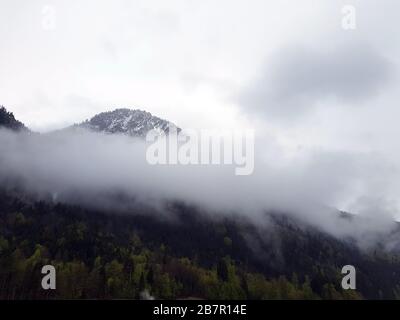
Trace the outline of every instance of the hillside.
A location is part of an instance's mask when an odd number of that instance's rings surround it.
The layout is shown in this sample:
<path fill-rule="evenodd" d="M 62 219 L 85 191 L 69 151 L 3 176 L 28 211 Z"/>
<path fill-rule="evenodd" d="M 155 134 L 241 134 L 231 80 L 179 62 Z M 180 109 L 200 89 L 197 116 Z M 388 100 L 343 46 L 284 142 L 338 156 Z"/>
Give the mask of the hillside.
<path fill-rule="evenodd" d="M 15 118 L 12 112 L 8 112 L 4 106 L 0 106 L 0 127 L 4 127 L 13 130 L 17 131 L 22 130 L 27 130 L 27 129 L 23 123 L 15 119 Z"/>
<path fill-rule="evenodd" d="M 126 210 L 96 209 L 89 202 L 100 200 L 93 197 L 77 205 L 57 201 L 50 195 L 38 197 L 33 189 L 29 192 L 19 183 L 8 185 L 4 183 L 0 188 L 0 299 L 44 299 L 60 298 L 105 299 L 118 298 L 137 299 L 148 294 L 161 299 L 184 299 L 192 297 L 207 299 L 400 299 L 399 228 L 382 238 L 366 250 L 359 247 L 352 238 L 337 238 L 285 213 L 266 212 L 261 221 L 248 220 L 246 211 L 233 216 L 227 212 L 223 215 L 174 200 L 156 208 L 133 202 Z M 96 132 L 116 133 L 143 137 L 144 128 L 159 129 L 166 132 L 175 125 L 137 110 L 118 109 L 97 116 L 82 125 Z M 52 292 L 40 290 L 41 267 L 47 264 L 55 265 L 57 272 L 57 290 Z M 341 267 L 350 264 L 357 268 L 357 291 L 341 289 Z M 28 129 L 2 107 L 2 126 L 13 130 Z M 362 222 L 359 217 L 337 211 L 337 218 L 349 223 Z M 117 201 L 123 204 L 126 198 L 116 192 Z M 390 251 L 384 246 L 387 241 L 393 245 Z"/>
<path fill-rule="evenodd" d="M 341 299 L 364 298 L 373 299 L 398 297 L 400 280 L 398 255 L 377 251 L 367 254 L 350 244 L 336 239 L 315 229 L 297 225 L 290 218 L 271 215 L 273 224 L 258 232 L 256 227 L 247 221 L 228 218 L 216 220 L 202 214 L 201 210 L 176 203 L 164 211 L 171 219 L 160 218 L 153 210 L 140 207 L 129 213 L 95 212 L 81 207 L 32 201 L 2 190 L 0 194 L 0 267 L 1 299 L 72 298 L 139 298 L 141 293 L 146 289 L 157 298 L 183 298 L 190 297 L 226 299 Z M 58 289 L 53 293 L 43 292 L 37 285 L 40 281 L 40 267 L 48 263 L 55 265 L 58 271 Z M 345 263 L 357 266 L 357 291 L 343 291 L 340 287 L 340 269 Z"/>

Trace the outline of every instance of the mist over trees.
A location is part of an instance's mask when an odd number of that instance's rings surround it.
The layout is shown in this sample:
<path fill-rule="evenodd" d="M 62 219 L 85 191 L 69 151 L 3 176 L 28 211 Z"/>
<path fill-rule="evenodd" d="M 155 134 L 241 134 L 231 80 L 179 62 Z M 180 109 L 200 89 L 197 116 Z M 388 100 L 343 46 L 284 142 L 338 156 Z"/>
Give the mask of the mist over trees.
<path fill-rule="evenodd" d="M 254 233 L 253 226 L 228 219 L 217 221 L 201 216 L 197 210 L 183 205 L 176 205 L 170 213 L 176 216 L 179 222 L 163 221 L 140 209 L 130 215 L 118 215 L 91 211 L 76 206 L 54 205 L 43 202 L 30 202 L 3 192 L 0 197 L 0 299 L 97 298 L 101 299 L 120 298 L 138 299 L 143 291 L 147 290 L 154 297 L 164 299 L 187 298 L 220 299 L 349 299 L 389 297 L 393 298 L 398 293 L 388 283 L 380 280 L 387 278 L 388 271 L 399 267 L 399 263 L 385 258 L 370 263 L 356 248 L 348 247 L 323 234 L 302 231 L 289 223 L 278 219 L 274 233 L 281 244 L 264 242 L 260 239 L 253 239 L 253 243 L 258 249 L 250 247 L 245 237 Z M 358 278 L 368 281 L 361 283 L 358 291 L 343 291 L 340 286 L 340 262 L 349 259 L 363 267 Z M 57 271 L 57 291 L 45 291 L 40 288 L 41 267 L 46 264 L 54 265 Z M 380 295 L 375 290 L 376 286 L 380 288 Z"/>
<path fill-rule="evenodd" d="M 15 118 L 12 112 L 8 112 L 5 107 L 0 105 L 0 127 L 4 127 L 13 130 L 17 131 L 20 130 L 27 130 L 27 129 L 23 123 L 15 119 Z"/>
<path fill-rule="evenodd" d="M 202 201 L 183 201 L 165 194 L 163 201 L 150 205 L 142 197 L 139 202 L 120 191 L 106 193 L 113 181 L 132 186 L 130 176 L 118 167 L 118 157 L 125 154 L 112 153 L 117 159 L 109 158 L 102 162 L 90 163 L 85 172 L 76 167 L 79 178 L 71 170 L 67 176 L 60 168 L 81 164 L 82 154 L 90 149 L 94 142 L 103 147 L 106 141 L 102 136 L 81 135 L 72 140 L 61 135 L 49 136 L 18 134 L 1 131 L 2 149 L 0 168 L 3 176 L 0 188 L 0 299 L 46 299 L 61 298 L 84 299 L 107 299 L 116 298 L 139 299 L 147 295 L 163 299 L 361 299 L 400 298 L 399 251 L 397 247 L 400 229 L 392 220 L 389 229 L 385 224 L 371 228 L 371 222 L 345 213 L 329 210 L 334 216 L 334 220 L 324 220 L 325 224 L 335 222 L 328 233 L 319 222 L 311 225 L 305 216 L 270 210 L 259 211 L 254 217 L 254 206 L 236 206 L 245 199 L 243 194 L 233 202 L 236 211 L 222 210 L 221 202 L 215 206 L 204 206 L 207 193 L 203 194 L 205 185 L 190 190 L 186 181 L 175 190 L 172 182 L 166 185 L 175 193 L 181 190 L 186 200 L 188 194 L 196 196 L 200 193 Z M 57 291 L 45 291 L 41 289 L 41 267 L 47 264 L 55 266 L 57 273 Z M 349 263 L 357 268 L 357 291 L 341 289 L 341 268 Z M 14 130 L 27 129 L 2 107 L 0 112 L 1 126 Z M 120 151 L 134 142 L 109 136 L 109 141 Z M 92 159 L 104 158 L 109 149 L 94 148 Z M 68 197 L 58 191 L 66 187 L 68 180 L 76 192 Z M 120 171 L 121 175 L 112 176 L 112 165 Z M 133 181 L 146 180 L 140 171 Z M 72 158 L 67 155 L 72 150 L 80 150 Z M 232 194 L 227 194 L 225 200 L 232 199 Z M 164 171 L 159 177 L 168 178 Z M 249 197 L 246 204 L 257 198 Z M 96 185 L 95 192 L 87 192 Z M 368 245 L 360 246 L 359 240 Z M 60 161 L 54 161 L 55 153 Z M 36 162 L 35 170 L 30 166 Z"/>

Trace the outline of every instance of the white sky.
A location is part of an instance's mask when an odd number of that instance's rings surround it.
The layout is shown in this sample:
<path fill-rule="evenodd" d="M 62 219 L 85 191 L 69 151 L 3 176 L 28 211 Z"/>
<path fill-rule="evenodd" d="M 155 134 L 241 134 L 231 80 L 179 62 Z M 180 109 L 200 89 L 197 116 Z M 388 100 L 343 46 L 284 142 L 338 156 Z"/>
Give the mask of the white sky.
<path fill-rule="evenodd" d="M 307 43 L 336 32 L 345 33 L 340 29 L 342 2 L 326 5 L 329 1 L 295 1 L 300 5 L 295 6 L 292 1 L 190 1 L 86 0 L 82 1 L 0 0 L 0 102 L 14 112 L 16 116 L 33 129 L 47 130 L 80 121 L 97 113 L 115 107 L 139 107 L 185 127 L 230 127 L 246 123 L 245 115 L 232 97 L 255 76 L 270 54 L 284 45 L 298 42 Z"/>
<path fill-rule="evenodd" d="M 91 0 L 78 1 L 54 0 L 0 0 L 0 103 L 15 113 L 16 117 L 34 130 L 46 131 L 79 122 L 100 112 L 119 107 L 141 108 L 184 127 L 206 128 L 255 127 L 261 132 L 271 132 L 289 146 L 320 145 L 364 150 L 387 148 L 388 138 L 398 133 L 397 118 L 397 71 L 400 49 L 396 36 L 400 25 L 398 17 L 400 5 L 396 0 L 369 0 L 333 1 L 315 0 L 251 1 L 221 0 L 217 1 Z M 363 84 L 365 78 L 375 79 L 373 66 L 371 77 L 356 73 L 375 64 L 379 70 L 381 58 L 390 61 L 390 81 Z M 336 83 L 328 83 L 335 100 L 324 96 L 326 90 L 318 91 L 319 73 L 325 73 L 332 78 L 331 69 L 341 69 Z M 343 16 L 341 10 L 345 4 L 355 5 L 357 30 L 344 30 L 341 24 Z M 302 93 L 302 76 L 308 78 L 308 73 L 311 80 L 305 80 L 318 89 L 308 91 L 303 107 L 297 106 L 298 92 Z M 274 118 L 274 101 L 267 94 L 271 88 L 287 99 L 278 101 L 278 109 L 282 116 Z M 359 83 L 356 99 L 340 99 L 344 89 L 348 98 L 354 84 Z M 375 57 L 358 59 L 366 47 L 370 47 Z M 281 52 L 289 52 L 295 55 L 300 51 L 299 58 L 281 58 Z M 322 58 L 320 64 L 328 64 L 318 69 L 313 66 L 313 59 L 318 59 L 319 54 Z M 354 63 L 360 64 L 354 75 L 351 70 Z M 295 108 L 284 107 L 290 99 Z M 349 78 L 348 83 L 337 83 Z M 311 58 L 307 50 L 316 56 Z M 276 70 L 276 64 L 284 65 Z"/>

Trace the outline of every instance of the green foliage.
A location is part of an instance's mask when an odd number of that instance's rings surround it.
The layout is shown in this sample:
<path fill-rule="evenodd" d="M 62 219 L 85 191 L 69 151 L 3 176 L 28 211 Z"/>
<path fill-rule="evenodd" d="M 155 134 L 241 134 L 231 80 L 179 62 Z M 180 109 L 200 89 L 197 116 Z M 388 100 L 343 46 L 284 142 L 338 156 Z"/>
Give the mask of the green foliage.
<path fill-rule="evenodd" d="M 264 245 L 272 245 L 263 251 L 251 249 L 241 237 L 243 230 L 229 222 L 215 222 L 204 220 L 191 220 L 184 224 L 159 222 L 148 216 L 112 216 L 63 205 L 51 205 L 40 202 L 29 205 L 0 193 L 0 299 L 51 299 L 55 298 L 82 299 L 110 299 L 114 298 L 135 299 L 146 289 L 155 297 L 163 299 L 190 298 L 221 299 L 361 299 L 365 293 L 367 297 L 398 298 L 400 294 L 400 282 L 397 276 L 398 262 L 394 256 L 380 254 L 379 258 L 363 255 L 329 238 L 290 228 L 283 224 L 275 226 L 279 236 L 279 246 L 274 243 L 275 235 Z M 361 287 L 360 291 L 345 291 L 340 289 L 340 266 L 351 259 L 364 267 L 358 270 L 357 276 Z M 45 291 L 41 289 L 41 267 L 46 264 L 55 265 L 57 273 L 57 291 Z"/>

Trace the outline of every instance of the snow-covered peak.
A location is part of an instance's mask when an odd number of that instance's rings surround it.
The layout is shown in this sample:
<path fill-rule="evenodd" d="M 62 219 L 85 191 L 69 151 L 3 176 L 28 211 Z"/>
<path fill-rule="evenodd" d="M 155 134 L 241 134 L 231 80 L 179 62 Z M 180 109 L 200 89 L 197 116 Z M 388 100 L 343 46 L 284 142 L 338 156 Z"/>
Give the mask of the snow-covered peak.
<path fill-rule="evenodd" d="M 154 116 L 148 112 L 140 110 L 135 110 L 123 108 L 101 113 L 86 121 L 76 126 L 79 127 L 84 128 L 99 132 L 123 134 L 138 137 L 145 137 L 148 131 L 155 130 L 166 133 L 170 132 L 172 130 L 180 130 L 176 125 L 170 122 Z"/>

